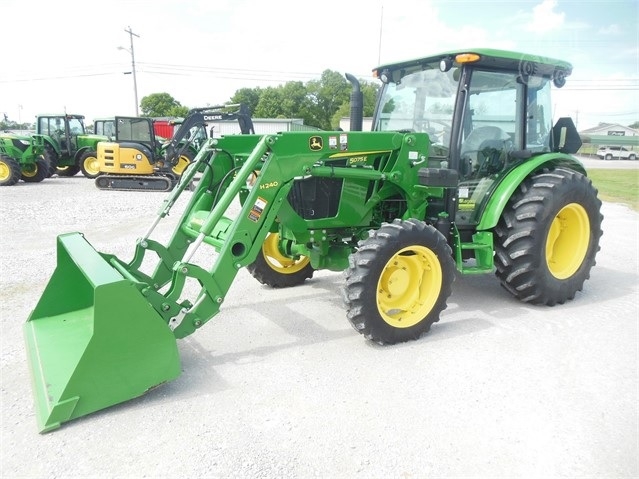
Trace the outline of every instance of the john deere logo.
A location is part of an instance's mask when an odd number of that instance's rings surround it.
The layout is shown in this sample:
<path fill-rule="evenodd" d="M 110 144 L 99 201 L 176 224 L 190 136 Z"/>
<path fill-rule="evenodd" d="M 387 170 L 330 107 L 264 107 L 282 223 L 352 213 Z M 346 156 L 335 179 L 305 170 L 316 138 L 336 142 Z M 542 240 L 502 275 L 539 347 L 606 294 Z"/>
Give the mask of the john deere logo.
<path fill-rule="evenodd" d="M 309 138 L 309 148 L 314 151 L 322 150 L 323 146 L 323 141 L 322 137 L 318 136 L 314 136 Z"/>

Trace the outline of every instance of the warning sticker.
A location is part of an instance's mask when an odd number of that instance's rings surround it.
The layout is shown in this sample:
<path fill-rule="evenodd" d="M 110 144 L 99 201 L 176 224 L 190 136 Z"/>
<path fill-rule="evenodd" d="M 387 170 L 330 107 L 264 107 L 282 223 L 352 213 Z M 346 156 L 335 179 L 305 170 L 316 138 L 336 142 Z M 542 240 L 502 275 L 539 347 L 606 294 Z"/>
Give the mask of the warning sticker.
<path fill-rule="evenodd" d="M 340 144 L 340 150 L 343 151 L 347 151 L 348 149 L 348 135 L 344 133 L 342 134 L 340 134 L 340 140 L 339 138 Z"/>
<path fill-rule="evenodd" d="M 251 209 L 248 216 L 251 221 L 258 222 L 267 204 L 267 201 L 260 197 L 258 197 L 255 203 Z"/>

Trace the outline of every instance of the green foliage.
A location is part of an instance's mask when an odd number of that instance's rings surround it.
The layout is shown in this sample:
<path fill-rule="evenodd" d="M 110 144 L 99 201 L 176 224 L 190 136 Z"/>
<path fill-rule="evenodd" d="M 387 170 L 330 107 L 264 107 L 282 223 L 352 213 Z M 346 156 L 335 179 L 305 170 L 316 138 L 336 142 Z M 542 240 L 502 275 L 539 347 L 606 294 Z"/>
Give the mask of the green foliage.
<path fill-rule="evenodd" d="M 312 80 L 307 83 L 307 95 L 309 102 L 309 124 L 325 130 L 329 130 L 333 129 L 332 118 L 335 113 L 344 103 L 349 101 L 350 95 L 350 84 L 340 73 L 329 70 L 325 70 L 322 74 L 320 80 Z"/>
<path fill-rule="evenodd" d="M 237 90 L 230 100 L 230 104 L 242 104 L 246 105 L 251 112 L 255 112 L 260 99 L 260 97 L 263 91 L 259 86 L 255 88 L 244 88 Z"/>
<path fill-rule="evenodd" d="M 256 88 L 241 88 L 232 95 L 228 103 L 246 105 L 254 118 L 301 118 L 306 125 L 313 126 L 326 130 L 333 130 L 338 127 L 341 118 L 349 116 L 351 85 L 341 73 L 326 69 L 318 80 L 311 80 L 305 84 L 300 81 L 291 81 L 276 87 Z M 143 98 L 140 104 L 143 116 L 185 116 L 188 110 L 167 93 L 156 93 Z M 379 87 L 378 83 L 369 83 L 360 79 L 360 83 L 364 101 L 364 116 L 372 116 Z"/>
<path fill-rule="evenodd" d="M 636 121 L 630 125 L 629 124 L 629 128 L 638 129 L 639 129 L 639 121 Z"/>
<path fill-rule="evenodd" d="M 153 117 L 162 117 L 166 116 L 177 117 L 185 117 L 189 109 L 187 106 L 183 106 L 168 93 L 155 93 L 150 95 L 143 97 L 140 104 L 142 116 Z"/>

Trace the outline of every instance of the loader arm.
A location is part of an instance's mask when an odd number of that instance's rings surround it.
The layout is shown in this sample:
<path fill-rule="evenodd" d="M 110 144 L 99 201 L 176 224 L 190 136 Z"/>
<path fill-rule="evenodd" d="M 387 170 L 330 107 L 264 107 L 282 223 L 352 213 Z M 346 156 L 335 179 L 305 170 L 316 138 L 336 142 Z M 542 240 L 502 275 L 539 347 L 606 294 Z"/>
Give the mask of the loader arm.
<path fill-rule="evenodd" d="M 218 313 L 239 269 L 255 260 L 267 235 L 273 228 L 283 206 L 290 224 L 299 238 L 308 238 L 307 223 L 292 212 L 287 197 L 295 180 L 304 177 L 358 178 L 363 182 L 384 179 L 389 183 L 413 184 L 417 182 L 405 181 L 405 176 L 411 172 L 392 169 L 388 172 L 360 167 L 335 168 L 324 163 L 332 157 L 340 158 L 346 154 L 329 150 L 313 151 L 309 146 L 309 135 L 304 133 L 260 137 L 241 135 L 209 140 L 187 172 L 190 176 L 198 169 L 204 173 L 168 244 L 164 246 L 150 239 L 150 232 L 137 243 L 133 262 L 126 264 L 115 260 L 131 278 L 148 283 L 147 298 L 179 339 L 192 333 Z M 396 157 L 418 147 L 427 148 L 427 139 L 423 135 L 421 143 L 416 143 L 415 136 L 381 131 L 373 135 L 367 134 L 366 149 L 353 148 L 346 158 L 360 158 L 368 152 L 389 152 Z M 410 216 L 423 215 L 427 196 L 442 196 L 441 188 L 416 187 L 405 195 L 414 199 Z M 208 270 L 194 263 L 194 254 L 204 244 L 213 246 L 218 253 L 214 263 Z M 147 277 L 138 270 L 148 250 L 153 250 L 161 259 L 153 275 Z M 180 301 L 189 279 L 197 281 L 202 288 L 194 300 Z M 349 223 L 360 224 L 362 230 L 369 227 L 370 212 L 363 209 L 355 219 L 349 217 Z M 181 193 L 179 188 L 168 199 L 158 218 L 165 216 L 170 206 Z M 241 209 L 235 218 L 228 217 L 227 212 L 234 201 L 241 201 Z M 253 187 L 248 190 L 247 183 L 253 174 L 257 174 Z M 188 176 L 182 185 L 190 183 Z"/>
<path fill-rule="evenodd" d="M 405 217 L 423 216 L 428 198 L 441 198 L 444 188 L 418 185 L 417 173 L 428 153 L 429 143 L 427 135 L 390 132 L 353 132 L 346 135 L 341 149 L 331 147 L 340 132 L 290 132 L 267 136 L 237 135 L 208 140 L 161 207 L 149 230 L 136 243 L 132 261 L 126 262 L 111 254 L 96 252 L 81 233 L 69 233 L 58 236 L 58 264 L 40 300 L 24 326 L 39 425 L 42 432 L 58 428 L 61 423 L 144 394 L 149 389 L 180 375 L 176 338 L 184 338 L 213 318 L 218 312 L 239 270 L 255 261 L 268 234 L 281 227 L 296 251 L 313 259 L 330 258 L 331 247 L 338 252 L 324 266 L 343 265 L 346 255 L 378 220 L 373 211 L 379 199 L 402 193 Z M 339 202 L 344 205 L 329 216 L 311 221 L 289 203 L 292 187 L 311 178 L 336 180 L 344 185 Z M 152 239 L 155 227 L 165 218 L 197 173 L 202 175 L 167 245 Z M 198 249 L 204 245 L 212 246 L 217 253 L 209 268 L 198 265 Z M 149 274 L 144 266 L 147 253 L 155 254 L 155 267 Z M 239 213 L 231 217 L 229 212 L 235 201 L 240 203 Z M 333 223 L 331 232 L 325 225 Z M 358 205 L 349 204 L 358 198 Z"/>

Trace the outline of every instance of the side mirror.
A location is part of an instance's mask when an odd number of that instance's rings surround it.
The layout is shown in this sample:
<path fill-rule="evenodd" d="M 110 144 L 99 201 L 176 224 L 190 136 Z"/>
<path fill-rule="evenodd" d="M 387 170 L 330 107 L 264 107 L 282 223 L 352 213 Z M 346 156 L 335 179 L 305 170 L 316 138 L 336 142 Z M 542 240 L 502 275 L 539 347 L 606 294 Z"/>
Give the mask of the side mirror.
<path fill-rule="evenodd" d="M 576 128 L 571 118 L 567 117 L 561 117 L 556 123 L 552 131 L 552 142 L 553 140 L 552 149 L 554 151 L 569 154 L 573 154 L 577 152 L 582 145 L 582 141 Z"/>

